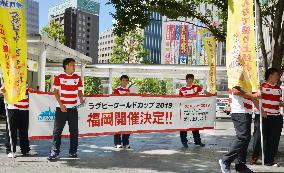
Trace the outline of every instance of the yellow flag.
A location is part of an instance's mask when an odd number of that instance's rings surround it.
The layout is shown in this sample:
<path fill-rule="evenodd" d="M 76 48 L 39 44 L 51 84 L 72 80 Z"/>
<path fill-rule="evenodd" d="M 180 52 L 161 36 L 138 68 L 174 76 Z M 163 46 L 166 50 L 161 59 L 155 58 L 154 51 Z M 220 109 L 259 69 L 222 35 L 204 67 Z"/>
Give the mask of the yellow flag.
<path fill-rule="evenodd" d="M 4 1 L 0 1 L 0 59 L 6 93 L 6 102 L 10 104 L 16 103 L 21 100 L 24 99 L 26 91 L 27 69 L 27 49 L 26 28 L 24 12 L 24 0 L 6 0 Z"/>
<path fill-rule="evenodd" d="M 256 60 L 255 41 L 254 24 L 253 5 L 253 0 L 228 0 L 228 16 L 227 29 L 226 52 L 226 61 L 228 80 L 228 86 L 230 89 L 235 86 L 239 86 L 248 91 L 257 91 L 257 87 L 259 82 L 257 77 Z"/>
<path fill-rule="evenodd" d="M 211 36 L 207 38 L 203 38 L 203 41 L 206 53 L 208 57 L 208 64 L 210 68 L 209 71 L 209 80 L 210 92 L 211 94 L 215 94 L 216 92 L 216 69 L 216 42 L 214 37 L 212 36 Z"/>

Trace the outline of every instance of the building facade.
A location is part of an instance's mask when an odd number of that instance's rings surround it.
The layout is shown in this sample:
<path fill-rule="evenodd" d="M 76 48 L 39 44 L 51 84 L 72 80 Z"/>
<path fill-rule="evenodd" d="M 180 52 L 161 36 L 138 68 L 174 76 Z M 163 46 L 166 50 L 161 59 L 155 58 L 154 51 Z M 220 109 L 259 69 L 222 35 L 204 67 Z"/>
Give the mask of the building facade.
<path fill-rule="evenodd" d="M 64 32 L 66 39 L 66 45 L 71 48 L 80 52 L 88 56 L 92 57 L 93 61 L 93 63 L 98 63 L 98 40 L 99 34 L 98 36 L 99 30 L 99 16 L 70 7 L 65 10 L 64 17 Z"/>
<path fill-rule="evenodd" d="M 115 38 L 112 28 L 108 30 L 100 33 L 99 36 L 98 51 L 99 63 L 109 63 L 113 52 L 113 49 Z"/>
<path fill-rule="evenodd" d="M 48 12 L 49 20 L 54 20 L 58 23 L 64 28 L 64 32 L 66 40 L 66 45 L 71 48 L 80 52 L 88 56 L 92 57 L 94 63 L 98 63 L 98 50 L 99 28 L 99 15 L 100 5 L 97 1 L 93 0 L 66 0 L 50 7 Z"/>
<path fill-rule="evenodd" d="M 26 30 L 27 34 L 39 34 L 39 2 L 35 0 L 24 0 L 25 13 L 26 21 Z"/>
<path fill-rule="evenodd" d="M 149 25 L 144 28 L 144 47 L 148 52 L 148 54 L 147 59 L 151 61 L 152 63 L 157 64 L 161 64 L 161 51 L 162 33 L 162 17 L 159 13 L 155 12 L 154 11 L 151 15 L 151 21 Z"/>

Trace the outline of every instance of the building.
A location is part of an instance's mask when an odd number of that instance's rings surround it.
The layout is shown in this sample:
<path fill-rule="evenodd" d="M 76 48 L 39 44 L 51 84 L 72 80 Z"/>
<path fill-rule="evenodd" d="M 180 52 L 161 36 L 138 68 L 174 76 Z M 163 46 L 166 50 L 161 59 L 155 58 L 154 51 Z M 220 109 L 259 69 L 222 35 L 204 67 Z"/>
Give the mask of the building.
<path fill-rule="evenodd" d="M 154 11 L 151 15 L 151 21 L 149 25 L 144 28 L 144 47 L 148 52 L 149 53 L 147 57 L 148 60 L 155 64 L 161 64 L 161 51 L 162 33 L 162 17 L 159 13 L 155 12 Z"/>
<path fill-rule="evenodd" d="M 99 35 L 98 52 L 99 63 L 109 63 L 113 52 L 113 49 L 115 38 L 114 34 L 112 29 L 110 29 L 104 32 L 101 32 Z"/>
<path fill-rule="evenodd" d="M 54 5 L 49 8 L 48 16 L 49 20 L 54 20 L 60 24 L 64 29 L 65 36 L 66 40 L 66 45 L 71 48 L 76 50 L 88 56 L 92 57 L 94 63 L 98 63 L 98 49 L 99 27 L 99 15 L 100 5 L 97 1 L 93 0 L 66 0 L 58 4 Z"/>
<path fill-rule="evenodd" d="M 66 39 L 66 45 L 71 48 L 76 50 L 90 57 L 92 57 L 93 61 L 93 63 L 98 63 L 98 53 L 99 21 L 99 16 L 86 12 L 84 12 L 78 9 L 70 7 L 65 10 L 64 17 L 64 31 Z"/>
<path fill-rule="evenodd" d="M 39 34 L 39 2 L 35 0 L 24 0 L 25 13 L 26 21 L 26 30 L 27 34 Z"/>

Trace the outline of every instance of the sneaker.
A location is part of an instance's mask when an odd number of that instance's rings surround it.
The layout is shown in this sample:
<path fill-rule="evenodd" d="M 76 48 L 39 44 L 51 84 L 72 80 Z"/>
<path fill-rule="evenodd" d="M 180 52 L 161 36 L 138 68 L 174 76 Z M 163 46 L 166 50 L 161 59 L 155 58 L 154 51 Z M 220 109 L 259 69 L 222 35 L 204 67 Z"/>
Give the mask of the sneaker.
<path fill-rule="evenodd" d="M 252 157 L 250 163 L 250 165 L 256 165 L 258 160 L 258 157 Z"/>
<path fill-rule="evenodd" d="M 220 159 L 219 162 L 219 164 L 221 168 L 222 173 L 230 173 L 230 165 L 226 164 L 221 160 L 223 159 Z"/>
<path fill-rule="evenodd" d="M 15 153 L 8 153 L 7 156 L 9 158 L 16 158 L 16 157 Z"/>
<path fill-rule="evenodd" d="M 77 153 L 71 153 L 73 154 L 69 153 L 69 158 L 78 158 L 78 157 Z"/>
<path fill-rule="evenodd" d="M 276 167 L 280 167 L 278 163 L 267 163 L 269 164 L 265 164 L 265 166 L 271 166 Z"/>
<path fill-rule="evenodd" d="M 182 144 L 184 148 L 188 148 L 189 147 L 187 143 L 182 143 Z"/>
<path fill-rule="evenodd" d="M 30 152 L 22 152 L 22 156 L 33 156 L 38 155 L 38 153 L 33 151 L 28 151 Z"/>
<path fill-rule="evenodd" d="M 196 143 L 194 144 L 201 147 L 205 147 L 205 144 L 203 143 Z"/>
<path fill-rule="evenodd" d="M 55 160 L 59 158 L 59 154 L 54 151 L 51 151 L 49 157 L 47 158 L 50 162 L 51 161 Z"/>
<path fill-rule="evenodd" d="M 241 168 L 236 169 L 236 172 L 241 173 L 252 173 L 254 172 L 245 165 L 241 165 L 240 167 L 242 168 L 240 169 Z M 237 168 L 237 166 L 235 167 Z"/>
<path fill-rule="evenodd" d="M 120 149 L 124 148 L 123 147 L 122 145 L 116 145 L 115 148 Z"/>
<path fill-rule="evenodd" d="M 131 148 L 130 145 L 123 145 L 123 148 L 126 149 L 130 149 Z"/>

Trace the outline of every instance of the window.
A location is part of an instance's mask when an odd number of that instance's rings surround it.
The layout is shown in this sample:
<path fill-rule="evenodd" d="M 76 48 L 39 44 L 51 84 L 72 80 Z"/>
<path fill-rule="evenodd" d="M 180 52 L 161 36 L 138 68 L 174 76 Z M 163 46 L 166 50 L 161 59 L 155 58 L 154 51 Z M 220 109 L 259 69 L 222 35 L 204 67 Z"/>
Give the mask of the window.
<path fill-rule="evenodd" d="M 82 15 L 83 19 L 85 19 L 85 15 Z"/>
<path fill-rule="evenodd" d="M 89 38 L 89 35 L 87 35 L 87 38 Z"/>
<path fill-rule="evenodd" d="M 87 29 L 87 32 L 90 32 L 90 29 Z"/>
<path fill-rule="evenodd" d="M 81 29 L 83 28 L 79 27 L 79 31 L 83 30 Z"/>
<path fill-rule="evenodd" d="M 89 41 L 87 41 L 87 44 L 89 44 Z"/>
<path fill-rule="evenodd" d="M 83 31 L 87 31 L 86 30 L 83 26 Z"/>
<path fill-rule="evenodd" d="M 87 26 L 90 26 L 90 23 L 87 23 Z"/>
<path fill-rule="evenodd" d="M 90 20 L 90 17 L 88 17 L 88 20 Z"/>
<path fill-rule="evenodd" d="M 79 22 L 80 26 L 82 23 L 82 21 L 80 19 Z"/>
<path fill-rule="evenodd" d="M 86 24 L 84 20 L 82 23 L 85 27 Z"/>
<path fill-rule="evenodd" d="M 88 50 L 89 50 L 89 47 L 85 48 Z"/>
<path fill-rule="evenodd" d="M 86 53 L 86 56 L 89 56 L 89 53 Z"/>

